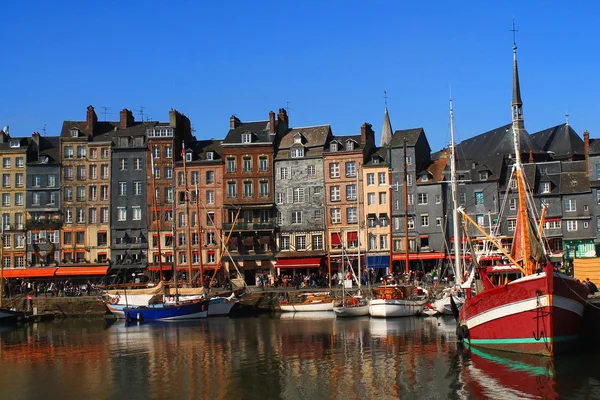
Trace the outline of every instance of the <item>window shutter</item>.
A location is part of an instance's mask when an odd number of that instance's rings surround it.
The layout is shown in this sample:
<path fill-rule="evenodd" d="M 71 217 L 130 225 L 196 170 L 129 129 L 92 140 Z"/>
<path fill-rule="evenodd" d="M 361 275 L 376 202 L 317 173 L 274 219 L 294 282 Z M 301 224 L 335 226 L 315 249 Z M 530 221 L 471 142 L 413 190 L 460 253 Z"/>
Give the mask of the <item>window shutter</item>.
<path fill-rule="evenodd" d="M 293 202 L 293 188 L 288 188 L 287 191 L 287 203 L 292 204 Z"/>
<path fill-rule="evenodd" d="M 27 244 L 31 244 L 31 231 L 28 231 L 27 234 Z M 30 253 L 27 254 L 30 255 Z"/>

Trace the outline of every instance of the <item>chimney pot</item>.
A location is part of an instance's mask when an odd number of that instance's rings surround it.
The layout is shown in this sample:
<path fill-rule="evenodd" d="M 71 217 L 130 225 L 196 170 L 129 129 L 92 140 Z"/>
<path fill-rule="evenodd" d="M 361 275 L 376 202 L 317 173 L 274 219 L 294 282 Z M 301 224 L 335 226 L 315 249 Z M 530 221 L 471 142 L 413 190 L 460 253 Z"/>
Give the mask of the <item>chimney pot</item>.
<path fill-rule="evenodd" d="M 584 138 L 584 148 L 585 162 L 585 166 L 586 174 L 589 175 L 589 133 L 586 129 L 583 134 Z"/>
<path fill-rule="evenodd" d="M 276 132 L 275 127 L 275 113 L 272 111 L 270 111 L 269 114 L 269 132 L 270 134 L 274 134 Z"/>
<path fill-rule="evenodd" d="M 230 129 L 234 129 L 238 127 L 241 123 L 241 121 L 234 115 L 233 114 L 230 118 Z"/>
<path fill-rule="evenodd" d="M 133 125 L 134 121 L 134 117 L 131 111 L 125 108 L 120 112 L 120 128 L 125 129 Z"/>
<path fill-rule="evenodd" d="M 92 105 L 87 106 L 86 124 L 87 134 L 93 136 L 94 134 L 94 129 L 97 122 L 97 116 Z"/>

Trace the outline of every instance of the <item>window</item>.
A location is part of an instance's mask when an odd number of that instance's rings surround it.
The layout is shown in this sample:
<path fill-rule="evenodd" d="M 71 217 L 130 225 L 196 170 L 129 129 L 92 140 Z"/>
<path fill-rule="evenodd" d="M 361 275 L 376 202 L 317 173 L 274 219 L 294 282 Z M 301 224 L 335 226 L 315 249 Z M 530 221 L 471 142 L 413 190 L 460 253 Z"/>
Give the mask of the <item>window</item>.
<path fill-rule="evenodd" d="M 578 221 L 574 220 L 568 220 L 567 222 L 566 220 L 567 231 L 571 232 L 579 230 L 578 229 Z"/>
<path fill-rule="evenodd" d="M 172 167 L 165 167 L 165 178 L 168 179 L 172 179 L 173 177 L 173 171 Z M 181 182 L 180 185 L 184 183 L 182 182 Z"/>
<path fill-rule="evenodd" d="M 86 189 L 84 186 L 78 186 L 76 189 L 76 200 L 82 202 L 80 201 L 85 201 Z"/>
<path fill-rule="evenodd" d="M 185 182 L 184 174 L 183 171 L 179 171 L 177 175 L 177 184 L 181 186 L 183 186 Z M 167 172 L 167 168 L 165 168 L 165 172 Z"/>
<path fill-rule="evenodd" d="M 407 186 L 412 186 L 413 184 L 413 177 L 412 175 L 408 175 L 406 176 L 407 182 Z"/>
<path fill-rule="evenodd" d="M 428 194 L 426 193 L 418 193 L 417 198 L 418 196 L 418 204 L 420 205 L 424 205 L 428 204 Z"/>
<path fill-rule="evenodd" d="M 119 196 L 126 196 L 127 194 L 127 183 L 125 182 L 120 182 L 118 183 L 119 187 Z"/>
<path fill-rule="evenodd" d="M 408 205 L 410 206 L 414 205 L 414 194 L 410 194 L 406 197 L 408 197 Z M 398 209 L 398 207 L 395 208 Z"/>
<path fill-rule="evenodd" d="M 428 214 L 421 214 L 421 225 L 422 227 L 426 227 L 429 226 L 429 218 Z"/>
<path fill-rule="evenodd" d="M 322 235 L 312 235 L 312 250 L 322 250 L 323 248 L 323 239 Z"/>
<path fill-rule="evenodd" d="M 101 196 L 100 200 L 105 201 L 109 200 L 108 199 L 108 185 L 103 185 L 99 188 L 101 188 L 101 192 L 100 196 Z"/>
<path fill-rule="evenodd" d="M 486 171 L 481 171 L 480 174 L 480 180 L 482 181 L 486 181 L 488 178 L 488 172 Z"/>
<path fill-rule="evenodd" d="M 355 177 L 356 175 L 356 162 L 346 162 L 345 166 L 346 172 L 346 177 Z"/>
<path fill-rule="evenodd" d="M 517 199 L 513 198 L 509 199 L 509 206 L 510 210 L 516 210 L 517 206 Z"/>
<path fill-rule="evenodd" d="M 10 187 L 10 174 L 3 174 L 2 179 L 2 186 L 5 187 Z"/>
<path fill-rule="evenodd" d="M 304 235 L 296 235 L 295 239 L 296 245 L 296 250 L 298 251 L 302 250 L 306 250 L 306 236 Z"/>
<path fill-rule="evenodd" d="M 339 163 L 331 163 L 329 164 L 330 174 L 330 178 L 339 178 L 340 176 L 340 167 Z"/>
<path fill-rule="evenodd" d="M 126 170 L 127 170 L 127 159 L 120 159 L 119 162 L 119 170 L 123 171 Z"/>
<path fill-rule="evenodd" d="M 71 159 L 74 158 L 74 151 L 72 146 L 65 146 L 63 149 L 63 157 L 67 159 Z"/>
<path fill-rule="evenodd" d="M 311 165 L 307 166 L 307 175 L 310 176 L 315 176 L 316 174 L 316 167 L 314 165 Z"/>
<path fill-rule="evenodd" d="M 236 172 L 236 165 L 235 158 L 228 158 L 227 161 L 227 172 L 231 173 Z"/>
<path fill-rule="evenodd" d="M 338 143 L 336 142 L 331 142 L 330 145 L 330 150 L 331 152 L 335 152 L 338 151 Z"/>
<path fill-rule="evenodd" d="M 600 216 L 598 216 L 596 217 L 597 227 L 597 231 L 600 231 Z"/>
<path fill-rule="evenodd" d="M 406 161 L 407 165 L 412 165 L 412 156 L 408 155 L 406 155 Z"/>
<path fill-rule="evenodd" d="M 214 190 L 207 190 L 206 193 L 206 203 L 209 204 L 214 204 L 215 199 Z"/>
<path fill-rule="evenodd" d="M 354 224 L 358 222 L 357 209 L 358 208 L 353 207 L 351 208 L 347 208 L 347 223 L 350 224 Z"/>
<path fill-rule="evenodd" d="M 507 222 L 507 227 L 508 231 L 514 231 L 516 227 L 516 219 L 508 219 Z"/>
<path fill-rule="evenodd" d="M 315 210 L 314 217 L 316 219 L 321 219 L 322 217 L 322 210 Z"/>
<path fill-rule="evenodd" d="M 321 195 L 322 189 L 323 188 L 319 186 L 315 186 L 314 188 L 313 186 L 313 194 L 316 195 Z"/>
<path fill-rule="evenodd" d="M 290 237 L 288 236 L 283 236 L 283 234 L 280 238 L 280 250 L 289 250 L 290 248 Z"/>
<path fill-rule="evenodd" d="M 243 185 L 243 197 L 244 197 L 248 198 L 253 196 L 253 186 L 252 182 L 244 182 Z"/>
<path fill-rule="evenodd" d="M 185 153 L 185 160 L 189 162 L 190 161 L 192 161 L 193 155 L 192 153 L 188 151 L 188 152 Z"/>
<path fill-rule="evenodd" d="M 15 176 L 15 186 L 18 187 L 23 187 L 24 185 L 24 174 L 22 173 L 17 173 Z"/>
<path fill-rule="evenodd" d="M 440 204 L 441 202 L 441 195 L 436 194 L 435 197 L 435 202 L 436 204 Z"/>
<path fill-rule="evenodd" d="M 41 202 L 41 193 L 35 192 L 34 191 L 32 198 L 32 206 L 39 206 Z"/>
<path fill-rule="evenodd" d="M 367 194 L 367 204 L 370 205 L 374 205 L 375 203 L 375 193 L 373 192 L 371 192 Z"/>
<path fill-rule="evenodd" d="M 90 208 L 89 211 L 89 219 L 88 219 L 90 224 L 96 224 L 97 222 L 97 209 L 95 208 Z"/>
<path fill-rule="evenodd" d="M 178 213 L 178 226 L 181 227 L 186 227 L 187 225 L 187 217 L 185 213 L 181 212 L 182 213 Z"/>
<path fill-rule="evenodd" d="M 298 224 L 302 223 L 302 211 L 292 211 L 291 216 L 291 220 L 292 224 Z"/>
<path fill-rule="evenodd" d="M 172 158 L 173 156 L 173 150 L 171 146 L 166 146 L 164 150 L 165 156 L 165 158 Z"/>
<path fill-rule="evenodd" d="M 262 197 L 268 197 L 269 195 L 269 185 L 267 181 L 260 181 L 259 184 L 259 196 Z"/>
<path fill-rule="evenodd" d="M 466 194 L 464 192 L 460 192 L 462 193 L 459 193 L 459 202 L 462 206 L 463 205 L 466 203 Z"/>
<path fill-rule="evenodd" d="M 482 214 L 477 214 L 476 217 L 476 223 L 481 227 L 485 226 L 484 225 L 484 215 Z"/>
<path fill-rule="evenodd" d="M 379 172 L 378 175 L 378 179 L 379 185 L 385 185 L 386 183 L 386 173 L 384 172 Z"/>
<path fill-rule="evenodd" d="M 281 167 L 279 170 L 279 178 L 282 179 L 289 179 L 289 175 L 288 168 L 286 167 Z"/>
<path fill-rule="evenodd" d="M 251 134 L 249 133 L 243 133 L 241 136 L 241 142 L 244 143 L 251 143 Z"/>
<path fill-rule="evenodd" d="M 48 203 L 46 204 L 51 205 L 55 205 L 57 201 L 57 192 L 50 192 L 49 194 Z M 39 197 L 38 200 L 39 202 Z"/>
<path fill-rule="evenodd" d="M 169 203 L 172 203 L 174 200 L 174 188 L 170 187 L 168 188 L 166 188 L 165 195 L 165 201 Z"/>
<path fill-rule="evenodd" d="M 276 222 L 278 225 L 282 225 L 283 223 L 283 217 L 282 213 L 278 211 L 276 215 Z"/>
<path fill-rule="evenodd" d="M 276 203 L 279 204 L 284 204 L 285 195 L 281 192 L 276 194 Z"/>
<path fill-rule="evenodd" d="M 235 182 L 231 182 L 227 183 L 227 197 L 232 198 L 238 197 L 237 196 L 237 186 Z"/>
<path fill-rule="evenodd" d="M 385 227 L 388 226 L 388 220 L 387 215 L 384 215 L 379 217 L 379 224 L 381 227 Z"/>
<path fill-rule="evenodd" d="M 101 179 L 108 179 L 109 177 L 109 169 L 108 164 L 102 164 L 101 167 Z"/>
<path fill-rule="evenodd" d="M 126 221 L 127 219 L 127 212 L 126 207 L 117 207 L 117 220 L 120 221 Z"/>
<path fill-rule="evenodd" d="M 250 157 L 244 157 L 243 160 L 243 172 L 252 172 L 252 161 Z"/>
<path fill-rule="evenodd" d="M 369 234 L 369 250 L 376 250 L 377 248 L 377 236 L 372 234 Z"/>
<path fill-rule="evenodd" d="M 294 188 L 294 200 L 293 198 L 294 203 L 304 203 L 305 198 L 304 195 L 304 188 Z"/>
<path fill-rule="evenodd" d="M 85 209 L 83 208 L 78 208 L 80 207 L 76 208 L 77 223 L 81 224 L 85 223 L 86 216 Z"/>
<path fill-rule="evenodd" d="M 142 195 L 142 182 L 140 181 L 134 181 L 133 184 L 133 194 L 134 196 L 138 196 Z"/>
<path fill-rule="evenodd" d="M 141 220 L 142 218 L 142 211 L 140 206 L 133 206 L 132 209 L 132 219 L 135 220 Z"/>
<path fill-rule="evenodd" d="M 304 157 L 304 148 L 292 148 L 291 151 L 291 158 L 299 158 Z"/>
<path fill-rule="evenodd" d="M 86 147 L 84 146 L 77 146 L 77 157 L 78 159 L 82 159 L 86 157 Z"/>
<path fill-rule="evenodd" d="M 206 179 L 206 184 L 214 184 L 214 171 L 206 171 L 205 177 Z"/>
<path fill-rule="evenodd" d="M 10 206 L 10 194 L 6 193 L 2 195 L 2 202 L 3 206 Z"/>
<path fill-rule="evenodd" d="M 436 226 L 438 226 L 438 227 L 442 225 L 442 218 L 440 217 L 436 217 Z"/>
<path fill-rule="evenodd" d="M 337 224 L 341 223 L 341 209 L 339 208 L 334 208 L 330 210 L 330 216 L 332 225 L 333 224 Z"/>
<path fill-rule="evenodd" d="M 355 201 L 357 198 L 357 194 L 356 185 L 354 184 L 350 185 L 346 185 L 346 199 L 349 201 Z"/>
<path fill-rule="evenodd" d="M 66 180 L 72 180 L 73 178 L 73 168 L 72 166 L 68 166 L 64 168 L 64 176 Z"/>
<path fill-rule="evenodd" d="M 339 186 L 331 186 L 330 189 L 330 201 L 341 201 L 340 188 Z"/>
<path fill-rule="evenodd" d="M 423 182 L 427 182 L 428 180 L 428 176 L 427 174 L 423 174 L 422 176 L 421 174 L 421 181 Z"/>
<path fill-rule="evenodd" d="M 375 177 L 374 173 L 368 173 L 367 176 L 367 184 L 368 186 L 372 186 L 375 185 Z"/>
<path fill-rule="evenodd" d="M 388 247 L 388 235 L 381 235 L 380 238 L 380 249 L 387 249 Z"/>
<path fill-rule="evenodd" d="M 415 228 L 415 222 L 413 217 L 408 217 L 408 229 L 410 230 L 414 230 Z"/>
<path fill-rule="evenodd" d="M 480 205 L 484 204 L 484 196 L 483 192 L 479 191 L 477 192 L 475 192 L 475 201 L 476 205 Z"/>
<path fill-rule="evenodd" d="M 100 209 L 100 222 L 103 223 L 108 223 L 109 219 L 109 209 L 106 207 L 104 207 Z"/>
<path fill-rule="evenodd" d="M 64 200 L 67 201 L 73 201 L 73 188 L 71 187 L 65 187 L 64 190 Z"/>
<path fill-rule="evenodd" d="M 86 167 L 84 166 L 77 166 L 76 170 L 76 174 L 77 180 L 85 180 L 86 178 Z"/>
<path fill-rule="evenodd" d="M 154 167 L 154 175 L 155 179 L 160 179 L 160 167 Z"/>
<path fill-rule="evenodd" d="M 17 168 L 21 168 L 24 167 L 24 158 L 22 157 L 16 157 L 16 166 Z"/>
<path fill-rule="evenodd" d="M 15 205 L 19 206 L 22 205 L 23 205 L 23 197 L 24 199 L 23 193 L 16 193 L 15 196 Z"/>
<path fill-rule="evenodd" d="M 516 189 L 517 187 L 517 183 L 516 178 L 515 178 L 510 181 L 510 188 L 512 189 Z"/>
<path fill-rule="evenodd" d="M 568 212 L 575 212 L 576 210 L 576 200 L 570 199 L 566 200 L 565 201 L 565 211 Z"/>
<path fill-rule="evenodd" d="M 551 221 L 546 221 L 544 224 L 544 228 L 545 230 L 552 229 L 560 229 L 561 227 L 561 221 L 559 220 L 555 220 Z"/>
<path fill-rule="evenodd" d="M 351 151 L 354 150 L 354 141 L 350 140 L 349 139 L 346 143 L 346 149 L 347 151 Z"/>

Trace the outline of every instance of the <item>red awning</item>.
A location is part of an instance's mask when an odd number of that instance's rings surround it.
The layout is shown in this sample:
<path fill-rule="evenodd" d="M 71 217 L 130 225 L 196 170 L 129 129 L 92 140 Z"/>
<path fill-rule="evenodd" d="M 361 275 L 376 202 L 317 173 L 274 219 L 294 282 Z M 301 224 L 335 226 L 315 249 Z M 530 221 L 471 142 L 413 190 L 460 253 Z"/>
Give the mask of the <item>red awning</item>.
<path fill-rule="evenodd" d="M 294 259 L 278 259 L 275 266 L 278 268 L 318 268 L 321 264 L 322 258 L 296 258 Z"/>
<path fill-rule="evenodd" d="M 467 237 L 462 237 L 462 243 L 467 243 L 468 241 Z M 454 243 L 455 239 L 454 241 L 454 237 L 450 237 L 450 243 Z"/>
<path fill-rule="evenodd" d="M 431 252 L 429 253 L 409 253 L 409 260 L 420 260 L 437 259 L 441 259 L 446 257 L 445 253 L 441 252 Z M 405 254 L 393 254 L 393 260 L 398 261 L 402 261 L 406 259 L 406 258 Z"/>
<path fill-rule="evenodd" d="M 334 246 L 340 246 L 341 244 L 340 234 L 338 233 L 332 233 L 331 238 L 331 245 Z"/>
<path fill-rule="evenodd" d="M 160 266 L 156 265 L 157 266 L 152 265 L 154 266 L 148 266 L 147 269 L 149 271 L 159 271 L 161 270 Z M 170 264 L 164 264 L 162 267 L 163 272 L 166 271 L 171 271 L 172 269 L 172 265 Z"/>
<path fill-rule="evenodd" d="M 189 267 L 185 266 L 179 266 L 177 267 L 176 267 L 178 271 L 188 271 L 189 269 Z M 199 266 L 195 265 L 197 266 L 192 266 L 192 270 L 200 270 L 200 266 Z"/>
<path fill-rule="evenodd" d="M 348 242 L 352 242 L 357 241 L 358 235 L 357 237 L 357 232 L 348 232 L 347 234 L 347 238 Z"/>
<path fill-rule="evenodd" d="M 109 268 L 108 266 L 98 266 L 94 267 L 91 266 L 87 267 L 61 267 L 57 269 L 55 275 L 58 276 L 76 276 L 99 275 L 106 275 Z"/>
<path fill-rule="evenodd" d="M 49 277 L 53 277 L 56 270 L 56 268 L 26 268 L 24 269 L 4 269 L 3 274 L 3 278 L 30 278 Z"/>

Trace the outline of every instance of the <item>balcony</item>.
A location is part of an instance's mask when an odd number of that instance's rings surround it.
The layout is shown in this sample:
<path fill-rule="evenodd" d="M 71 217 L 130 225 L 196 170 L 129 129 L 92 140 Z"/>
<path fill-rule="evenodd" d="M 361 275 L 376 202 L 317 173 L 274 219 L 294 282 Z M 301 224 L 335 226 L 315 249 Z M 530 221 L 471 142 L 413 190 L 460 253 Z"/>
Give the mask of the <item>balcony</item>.
<path fill-rule="evenodd" d="M 57 219 L 28 219 L 27 221 L 27 225 L 28 229 L 35 228 L 41 228 L 39 229 L 45 228 L 56 229 L 61 227 L 62 225 L 62 221 Z"/>
<path fill-rule="evenodd" d="M 22 224 L 18 224 L 13 223 L 9 224 L 4 224 L 3 228 L 5 232 L 6 231 L 15 231 L 24 230 L 24 225 Z"/>
<path fill-rule="evenodd" d="M 275 222 L 237 222 L 234 227 L 234 231 L 248 231 L 269 230 L 273 230 L 275 226 Z M 233 223 L 223 223 L 223 230 L 227 231 L 231 230 Z"/>

